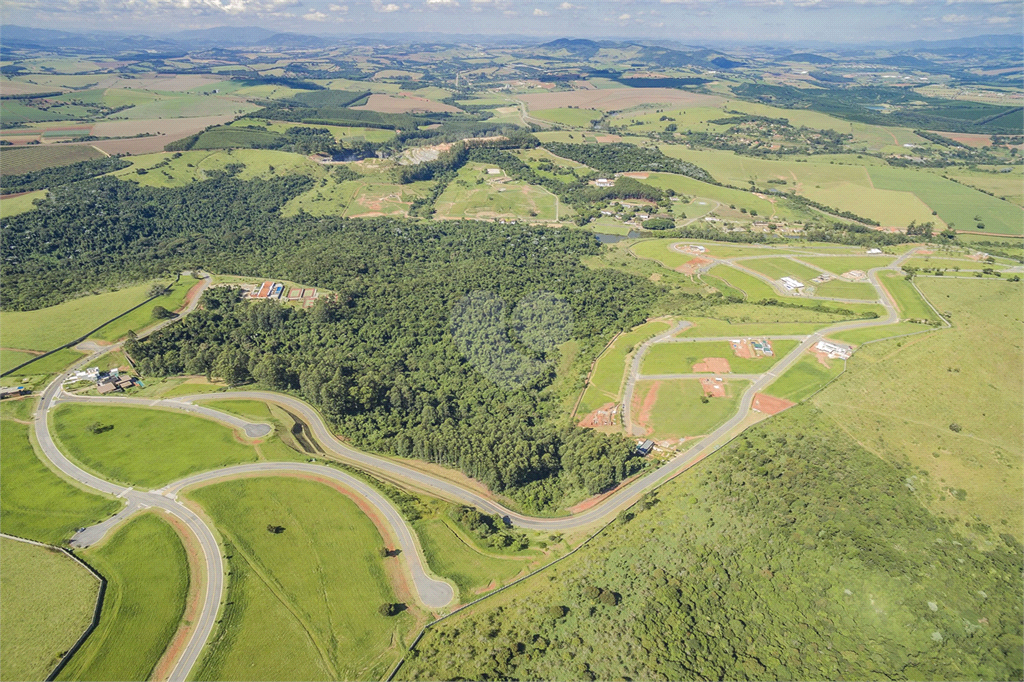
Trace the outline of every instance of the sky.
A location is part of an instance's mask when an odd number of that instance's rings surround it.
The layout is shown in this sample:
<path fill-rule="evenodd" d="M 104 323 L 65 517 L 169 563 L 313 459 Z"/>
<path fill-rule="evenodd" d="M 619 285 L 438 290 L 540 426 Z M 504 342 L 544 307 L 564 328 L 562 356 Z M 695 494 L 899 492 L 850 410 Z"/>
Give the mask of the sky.
<path fill-rule="evenodd" d="M 3 0 L 0 15 L 3 23 L 71 31 L 115 31 L 158 35 L 180 30 L 232 26 L 258 26 L 278 32 L 287 31 L 320 35 L 423 32 L 559 37 L 672 39 L 697 44 L 740 42 L 762 43 L 807 41 L 849 43 L 947 39 L 997 33 L 1024 35 L 1022 0 L 34 0 Z"/>

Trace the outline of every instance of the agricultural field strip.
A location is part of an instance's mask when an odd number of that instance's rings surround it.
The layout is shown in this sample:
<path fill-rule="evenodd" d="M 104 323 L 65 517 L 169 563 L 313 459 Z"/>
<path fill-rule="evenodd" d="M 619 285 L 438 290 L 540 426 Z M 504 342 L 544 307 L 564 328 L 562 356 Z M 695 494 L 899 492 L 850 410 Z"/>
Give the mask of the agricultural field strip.
<path fill-rule="evenodd" d="M 540 530 L 566 530 L 585 527 L 632 505 L 649 490 L 672 478 L 697 457 L 708 454 L 720 447 L 719 441 L 741 424 L 749 412 L 754 395 L 792 365 L 806 349 L 830 333 L 891 324 L 898 320 L 897 309 L 877 279 L 877 270 L 895 270 L 914 253 L 913 248 L 885 268 L 875 268 L 868 272 L 869 280 L 879 293 L 887 314 L 885 318 L 846 322 L 818 331 L 796 347 L 758 380 L 754 381 L 742 396 L 737 414 L 682 455 L 621 489 L 619 493 L 580 514 L 570 518 L 546 519 L 521 515 L 459 486 L 391 461 L 348 448 L 334 438 L 317 412 L 305 402 L 291 397 L 264 391 L 246 391 L 233 393 L 232 398 L 263 400 L 290 407 L 304 417 L 321 444 L 333 452 L 365 469 L 376 470 L 416 482 L 487 511 L 498 514 L 522 527 Z M 207 563 L 206 597 L 189 642 L 170 676 L 171 680 L 184 680 L 190 672 L 213 628 L 223 591 L 223 561 L 215 538 L 200 518 L 177 502 L 156 493 L 141 493 L 109 483 L 83 471 L 71 463 L 56 447 L 49 433 L 48 412 L 53 406 L 65 375 L 60 375 L 43 391 L 41 417 L 36 422 L 36 435 L 45 455 L 67 475 L 102 492 L 136 500 L 139 506 L 156 506 L 182 518 L 200 540 Z M 224 396 L 184 396 L 174 401 L 156 401 L 179 409 L 183 403 Z M 685 321 L 664 334 L 671 336 L 690 325 Z M 307 465 L 314 472 L 332 471 L 327 466 Z M 107 351 L 98 351 L 79 364 L 85 364 Z M 637 374 L 631 372 L 630 391 Z"/>
<path fill-rule="evenodd" d="M 850 299 L 823 297 L 808 295 L 803 295 L 795 297 L 790 294 L 779 284 L 778 280 L 774 280 L 762 273 L 744 266 L 737 262 L 741 258 L 732 258 L 728 259 L 715 259 L 716 264 L 726 265 L 737 269 L 747 274 L 758 278 L 771 286 L 773 290 L 782 297 L 795 298 L 853 304 L 862 304 L 870 301 L 862 299 Z M 765 258 L 762 256 L 756 256 L 754 257 L 742 257 L 745 258 Z M 809 266 L 819 270 L 817 266 Z"/>

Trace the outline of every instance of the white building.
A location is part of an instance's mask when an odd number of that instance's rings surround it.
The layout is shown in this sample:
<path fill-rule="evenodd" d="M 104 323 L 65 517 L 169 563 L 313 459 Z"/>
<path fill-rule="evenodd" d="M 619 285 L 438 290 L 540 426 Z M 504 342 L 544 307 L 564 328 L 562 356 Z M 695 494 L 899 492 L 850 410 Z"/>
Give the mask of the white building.
<path fill-rule="evenodd" d="M 492 175 L 500 175 L 502 171 L 498 168 L 488 168 L 487 170 L 487 174 Z"/>
<path fill-rule="evenodd" d="M 785 276 L 787 277 L 782 277 L 780 281 L 785 288 L 790 291 L 797 291 L 803 289 L 804 285 L 802 282 L 791 277 Z"/>
<path fill-rule="evenodd" d="M 600 178 L 595 181 L 595 185 L 598 187 L 614 187 L 614 181 L 606 178 Z"/>
<path fill-rule="evenodd" d="M 869 248 L 866 253 L 875 255 L 876 254 L 881 254 L 884 252 L 880 249 L 876 248 Z"/>
<path fill-rule="evenodd" d="M 852 348 L 847 346 L 843 346 L 823 340 L 818 342 L 815 347 L 818 350 L 827 354 L 830 359 L 849 359 L 852 355 Z"/>

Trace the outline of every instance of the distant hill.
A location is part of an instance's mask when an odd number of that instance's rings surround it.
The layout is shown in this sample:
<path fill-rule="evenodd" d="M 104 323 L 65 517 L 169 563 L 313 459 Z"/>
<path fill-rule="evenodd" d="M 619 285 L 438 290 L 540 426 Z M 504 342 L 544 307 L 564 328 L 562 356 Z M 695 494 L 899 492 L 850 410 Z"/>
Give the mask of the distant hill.
<path fill-rule="evenodd" d="M 780 61 L 793 62 L 798 62 L 814 64 L 827 64 L 834 63 L 835 60 L 827 57 L 811 53 L 794 53 L 780 59 Z"/>

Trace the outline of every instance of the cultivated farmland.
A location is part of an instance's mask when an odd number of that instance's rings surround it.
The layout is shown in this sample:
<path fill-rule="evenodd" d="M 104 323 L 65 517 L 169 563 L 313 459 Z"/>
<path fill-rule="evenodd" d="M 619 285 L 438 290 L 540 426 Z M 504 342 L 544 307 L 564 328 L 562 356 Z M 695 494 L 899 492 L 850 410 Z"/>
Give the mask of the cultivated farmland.
<path fill-rule="evenodd" d="M 31 172 L 47 168 L 68 165 L 82 161 L 104 157 L 105 155 L 94 147 L 87 145 L 57 146 L 40 145 L 13 149 L 5 149 L 0 157 L 0 175 L 13 175 Z"/>

